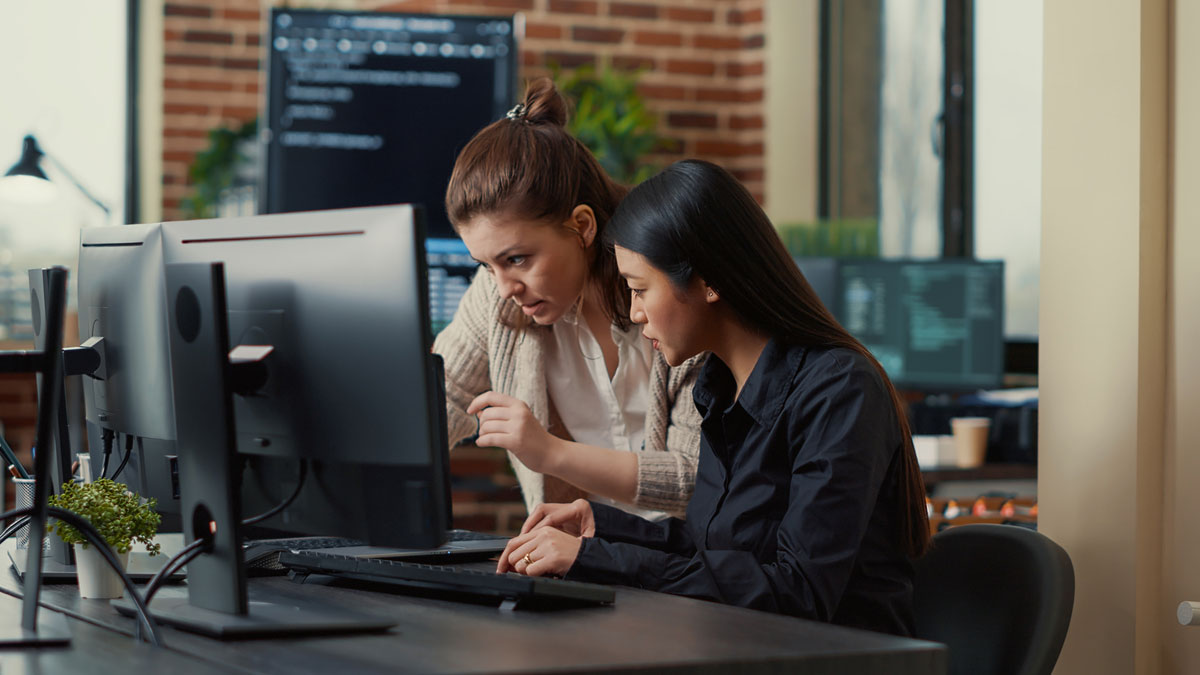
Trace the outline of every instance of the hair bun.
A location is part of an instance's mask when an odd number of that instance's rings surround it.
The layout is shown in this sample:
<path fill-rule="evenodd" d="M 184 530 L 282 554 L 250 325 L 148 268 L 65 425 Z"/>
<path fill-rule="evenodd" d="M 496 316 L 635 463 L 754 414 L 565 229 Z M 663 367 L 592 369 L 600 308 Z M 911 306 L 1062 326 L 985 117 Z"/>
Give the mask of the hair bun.
<path fill-rule="evenodd" d="M 542 76 L 531 81 L 527 86 L 523 104 L 524 108 L 524 118 L 528 123 L 537 125 L 548 124 L 565 127 L 568 117 L 568 108 L 567 103 L 552 80 L 548 77 Z"/>

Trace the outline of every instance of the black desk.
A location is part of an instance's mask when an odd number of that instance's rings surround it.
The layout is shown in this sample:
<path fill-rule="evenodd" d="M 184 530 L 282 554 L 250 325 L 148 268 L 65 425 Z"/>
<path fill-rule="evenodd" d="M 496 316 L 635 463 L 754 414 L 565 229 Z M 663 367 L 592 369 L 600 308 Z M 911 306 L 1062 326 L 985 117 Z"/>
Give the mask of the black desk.
<path fill-rule="evenodd" d="M 555 671 L 600 672 L 644 670 L 690 672 L 763 672 L 937 674 L 946 672 L 944 646 L 635 589 L 619 589 L 614 607 L 545 612 L 501 611 L 496 607 L 370 590 L 344 582 L 295 584 L 284 577 L 251 579 L 251 601 L 313 596 L 333 604 L 394 618 L 399 625 L 385 634 L 222 642 L 162 627 L 164 651 L 132 643 L 133 619 L 118 615 L 106 601 L 81 600 L 74 585 L 46 585 L 43 590 L 43 602 L 72 617 L 77 636 L 69 649 L 23 656 L 31 660 L 61 658 L 64 665 L 102 643 L 112 661 L 124 661 L 126 673 L 159 658 L 173 663 L 181 658 L 201 669 L 212 667 L 225 671 L 280 673 L 379 672 L 510 672 Z M 17 622 L 20 604 L 0 595 L 0 620 Z M 0 570 L 0 591 L 11 594 L 19 588 L 11 568 Z M 183 596 L 187 588 L 175 585 L 159 591 L 162 596 Z"/>

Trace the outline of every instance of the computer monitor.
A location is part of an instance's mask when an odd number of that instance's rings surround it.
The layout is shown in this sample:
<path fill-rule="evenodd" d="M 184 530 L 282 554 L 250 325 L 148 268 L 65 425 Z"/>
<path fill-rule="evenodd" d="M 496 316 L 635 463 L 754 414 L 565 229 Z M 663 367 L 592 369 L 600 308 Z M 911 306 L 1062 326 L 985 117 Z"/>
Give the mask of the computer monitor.
<path fill-rule="evenodd" d="M 159 224 L 92 227 L 81 231 L 77 278 L 80 343 L 96 337 L 104 340 L 105 372 L 102 378 L 82 376 L 87 437 L 93 477 L 103 476 L 106 444 L 111 448 L 106 477 L 113 477 L 129 447 L 130 457 L 117 478 L 143 497 L 157 499 L 157 509 L 163 516 L 160 532 L 181 532 L 174 414 L 168 341 L 161 229 Z"/>
<path fill-rule="evenodd" d="M 952 260 L 838 259 L 837 299 L 828 304 L 845 328 L 873 352 L 897 387 L 924 391 L 952 393 L 1000 386 L 1004 363 L 1004 267 L 1002 261 Z"/>
<path fill-rule="evenodd" d="M 295 488 L 303 461 L 308 472 L 294 502 L 265 524 L 298 533 L 349 536 L 387 547 L 428 547 L 440 544 L 448 524 L 447 458 L 430 331 L 423 228 L 419 208 L 395 206 L 167 223 L 161 227 L 185 531 L 190 542 L 214 529 L 215 551 L 188 564 L 190 606 L 152 607 L 157 614 L 179 612 L 179 625 L 218 635 L 287 631 L 287 612 L 257 624 L 248 610 L 239 535 L 241 519 L 282 502 Z M 261 382 L 240 385 L 235 368 L 214 385 L 214 375 L 237 348 L 270 346 Z M 226 614 L 226 620 L 196 620 L 197 609 Z M 320 621 L 299 630 L 322 629 Z"/>
<path fill-rule="evenodd" d="M 425 205 L 429 237 L 455 238 L 444 208 L 445 192 L 458 152 L 477 131 L 506 114 L 517 98 L 517 38 L 522 29 L 519 16 L 473 16 L 454 14 L 420 14 L 278 7 L 270 11 L 266 58 L 265 167 L 261 212 L 270 213 L 366 206 L 411 202 Z"/>

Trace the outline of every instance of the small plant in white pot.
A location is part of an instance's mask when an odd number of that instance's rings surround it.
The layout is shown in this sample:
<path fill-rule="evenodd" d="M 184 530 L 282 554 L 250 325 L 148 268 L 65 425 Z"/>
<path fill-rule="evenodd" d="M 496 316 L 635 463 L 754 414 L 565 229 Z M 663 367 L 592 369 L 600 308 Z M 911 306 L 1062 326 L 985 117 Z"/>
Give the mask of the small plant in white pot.
<path fill-rule="evenodd" d="M 152 540 L 162 519 L 155 509 L 157 500 L 151 499 L 143 503 L 138 495 L 129 491 L 126 485 L 103 478 L 86 484 L 68 482 L 63 485 L 62 494 L 49 496 L 50 504 L 72 512 L 88 520 L 113 550 L 123 565 L 127 564 L 129 552 L 135 541 L 145 544 L 150 555 L 159 554 L 160 546 Z M 81 598 L 120 598 L 124 589 L 119 575 L 109 567 L 101 552 L 89 544 L 81 532 L 70 524 L 60 520 L 55 523 L 54 530 L 63 541 L 74 546 L 77 572 Z"/>

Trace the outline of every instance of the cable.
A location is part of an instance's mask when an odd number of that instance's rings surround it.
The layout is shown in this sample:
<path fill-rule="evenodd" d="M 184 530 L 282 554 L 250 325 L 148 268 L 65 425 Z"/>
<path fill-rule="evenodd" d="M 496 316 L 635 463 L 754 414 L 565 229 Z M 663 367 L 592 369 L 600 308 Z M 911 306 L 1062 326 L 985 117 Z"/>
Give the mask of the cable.
<path fill-rule="evenodd" d="M 90 544 L 95 545 L 112 568 L 120 577 L 127 592 L 132 599 L 138 612 L 139 617 L 149 631 L 149 642 L 155 646 L 161 646 L 161 636 L 146 606 L 129 576 L 125 572 L 115 554 L 104 539 L 99 534 L 88 520 L 70 511 L 57 507 L 47 506 L 47 515 L 67 522 L 80 531 Z M 27 518 L 32 515 L 33 507 L 25 507 L 0 513 L 0 521 L 12 518 Z M 14 528 L 10 526 L 5 532 Z"/>
<path fill-rule="evenodd" d="M 89 542 L 96 547 L 112 568 L 120 577 L 128 595 L 136 607 L 139 617 L 149 632 L 149 642 L 155 646 L 162 646 L 161 635 L 147 607 L 132 580 L 125 571 L 110 546 L 86 518 L 62 508 L 50 506 L 46 508 L 48 515 L 68 523 L 80 531 Z"/>
<path fill-rule="evenodd" d="M 298 496 L 304 484 L 307 474 L 308 465 L 306 460 L 302 459 L 300 462 L 300 471 L 296 487 L 292 494 L 284 501 L 267 511 L 258 515 L 243 520 L 242 525 L 254 525 L 277 514 L 293 503 Z"/>
<path fill-rule="evenodd" d="M 193 541 L 181 550 L 165 563 L 162 569 L 151 579 L 143 590 L 143 598 L 148 606 L 159 589 L 167 579 L 200 554 L 211 552 L 212 546 L 211 536 Z"/>
<path fill-rule="evenodd" d="M 19 518 L 11 524 L 2 532 L 0 532 L 0 543 L 6 540 L 14 534 L 18 530 L 29 522 L 28 516 Z"/>
<path fill-rule="evenodd" d="M 115 481 L 127 464 L 133 451 L 133 447 L 136 437 L 130 434 L 125 435 L 126 443 L 125 441 L 126 451 L 124 457 L 114 472 L 111 478 Z"/>
<path fill-rule="evenodd" d="M 112 429 L 105 428 L 102 432 L 103 452 L 103 458 L 102 469 L 99 477 L 103 478 L 107 477 L 108 466 L 113 444 L 115 433 Z"/>

